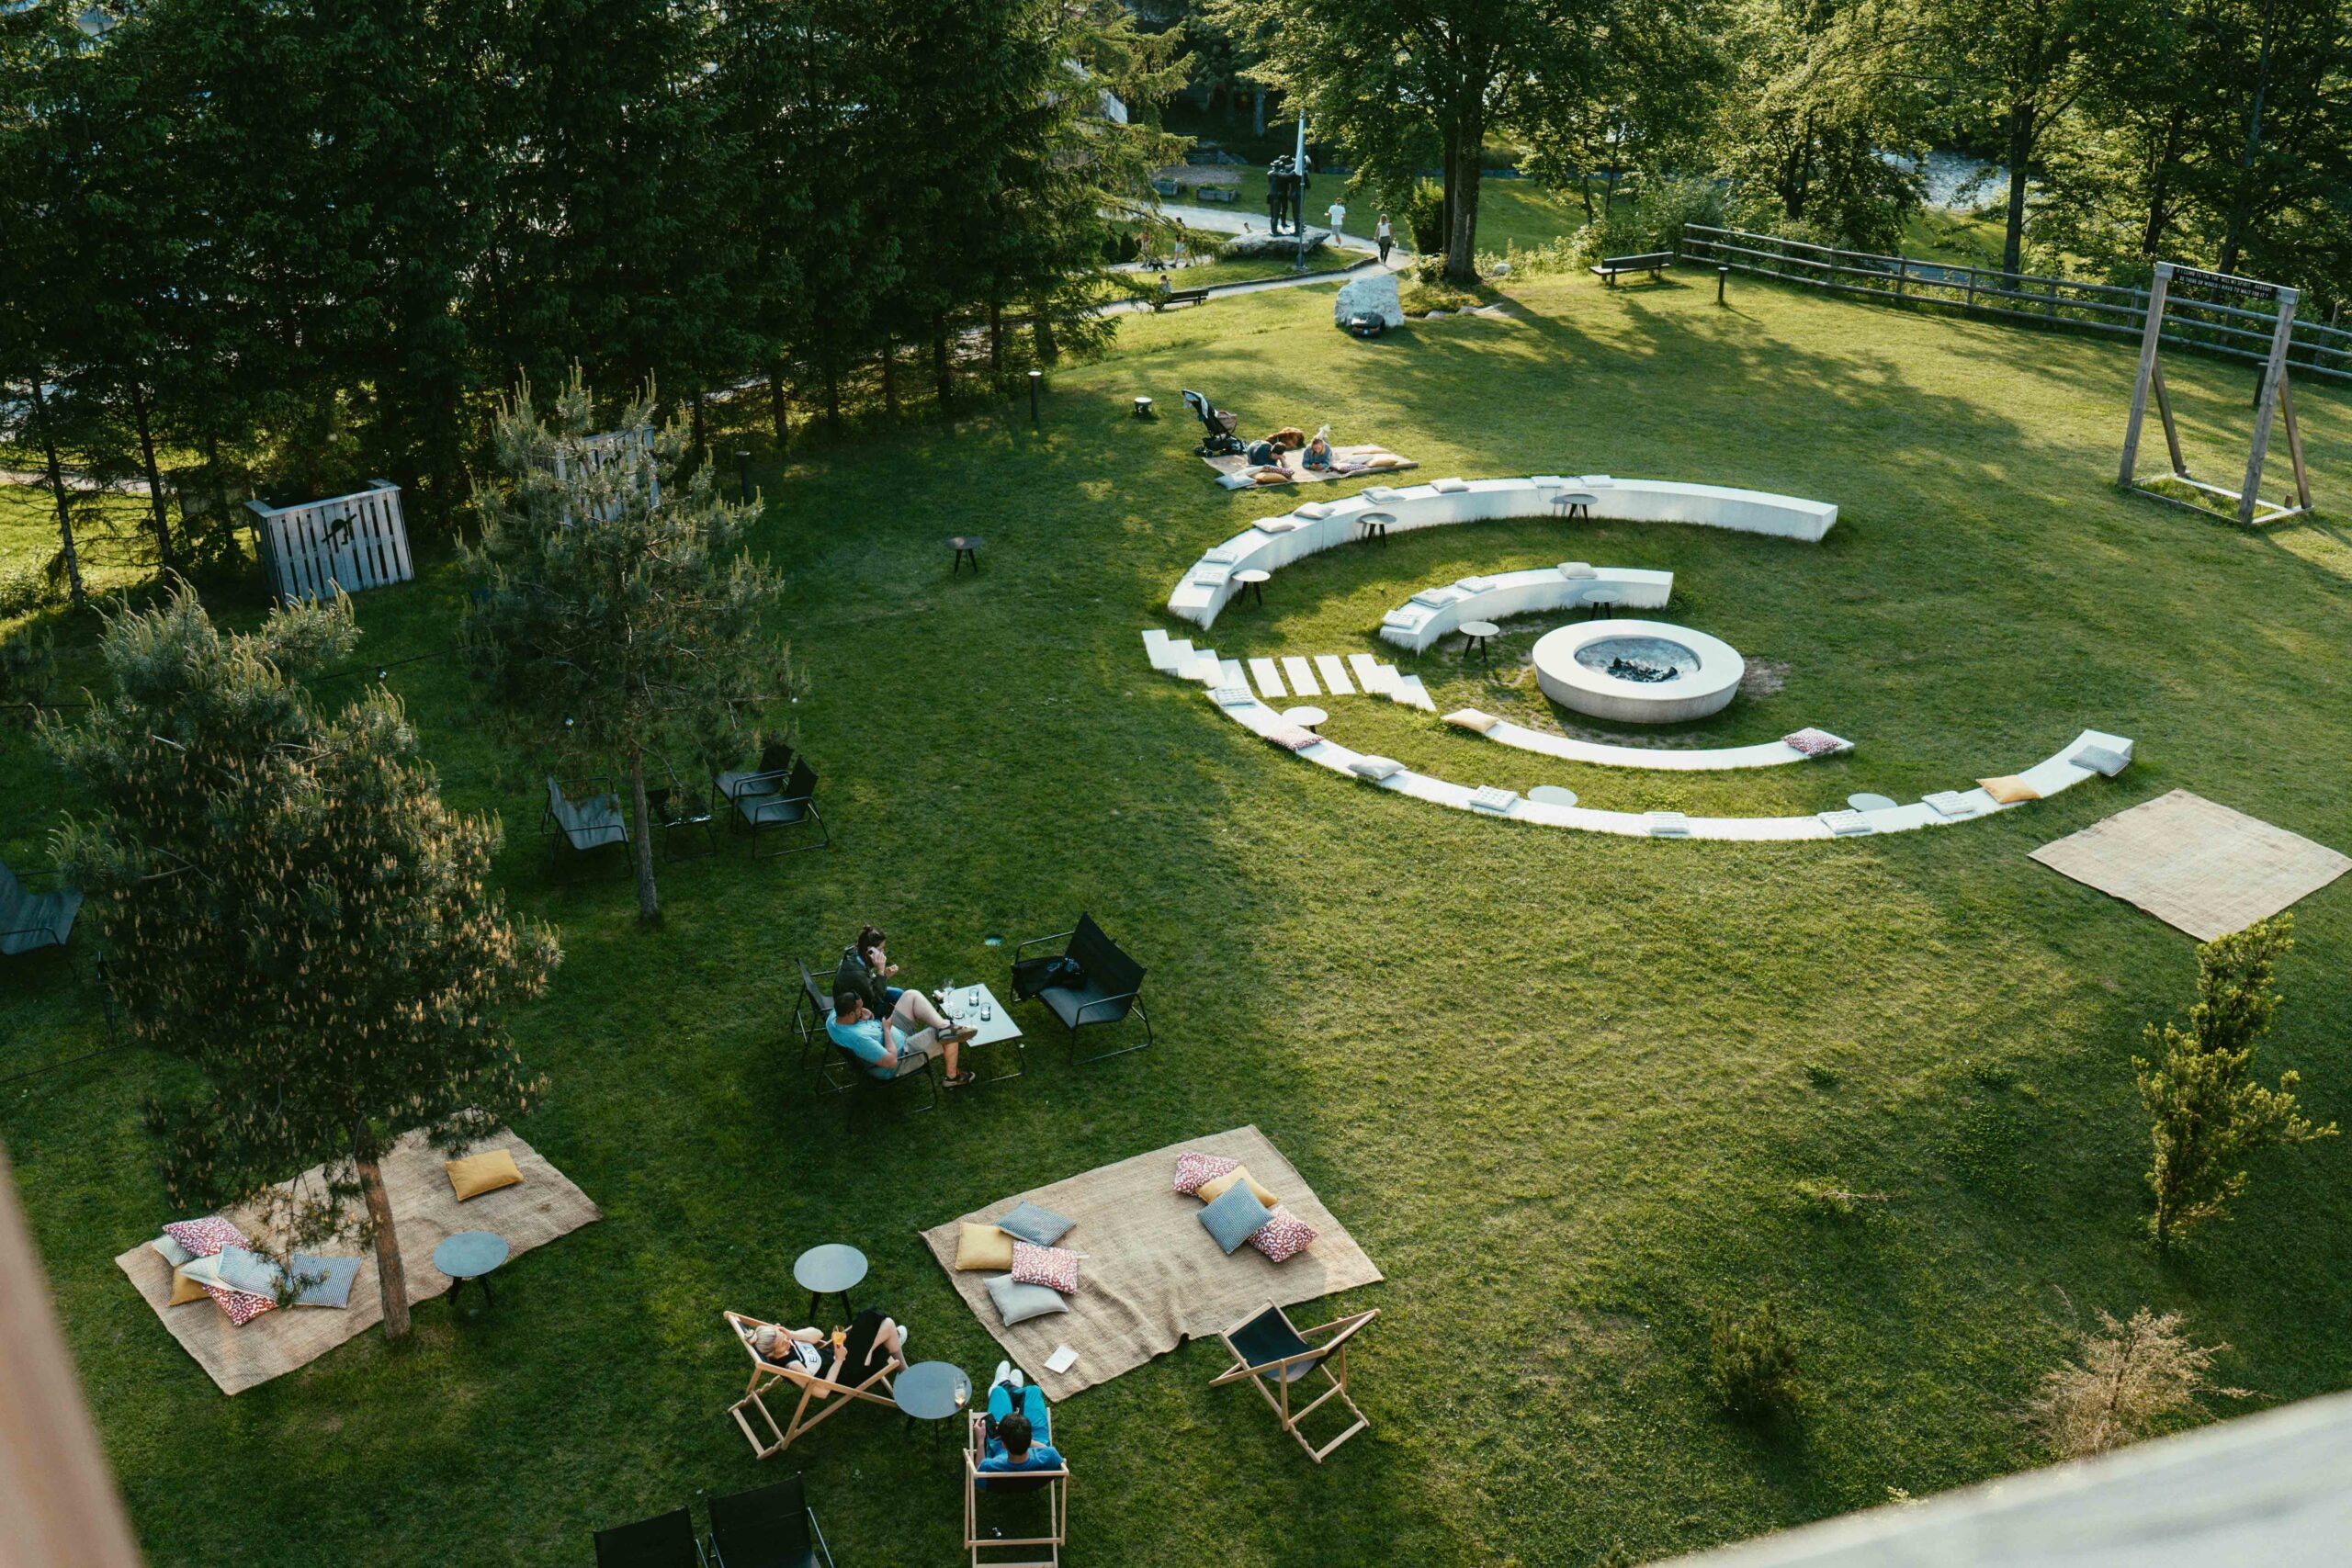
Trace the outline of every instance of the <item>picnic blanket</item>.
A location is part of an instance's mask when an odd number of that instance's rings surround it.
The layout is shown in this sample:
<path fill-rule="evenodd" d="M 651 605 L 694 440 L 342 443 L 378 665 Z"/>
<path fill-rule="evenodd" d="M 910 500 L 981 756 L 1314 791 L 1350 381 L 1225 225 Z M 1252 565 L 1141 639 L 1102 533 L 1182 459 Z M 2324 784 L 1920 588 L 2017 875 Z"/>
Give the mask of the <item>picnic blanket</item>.
<path fill-rule="evenodd" d="M 509 1243 L 510 1258 L 603 1217 L 595 1203 L 510 1129 L 480 1143 L 470 1153 L 509 1150 L 524 1180 L 458 1203 L 444 1169 L 444 1157 L 428 1147 L 421 1132 L 403 1137 L 388 1151 L 380 1166 L 392 1212 L 411 1305 L 448 1290 L 451 1280 L 432 1263 L 433 1248 L 455 1233 L 477 1230 L 494 1232 Z M 379 1273 L 372 1248 L 367 1250 L 345 1308 L 280 1307 L 237 1327 L 209 1298 L 169 1307 L 173 1269 L 143 1239 L 115 1260 L 169 1331 L 227 1394 L 233 1395 L 306 1364 L 382 1320 Z M 259 1228 L 247 1211 L 232 1209 L 225 1215 L 250 1236 Z M 319 1180 L 322 1168 L 314 1168 L 288 1186 Z"/>
<path fill-rule="evenodd" d="M 2132 904 L 2205 942 L 2279 912 L 2352 869 L 2352 859 L 2306 838 L 2183 790 L 2176 790 L 2032 851 L 2030 857 L 2075 880 Z"/>
<path fill-rule="evenodd" d="M 1003 1200 L 921 1234 L 959 1294 L 1033 1382 L 1057 1402 L 1134 1369 L 1185 1341 L 1236 1327 L 1270 1302 L 1286 1306 L 1383 1280 L 1379 1269 L 1259 1129 L 1251 1125 L 1171 1145 Z M 1006 1327 L 987 1293 L 988 1272 L 955 1270 L 959 1224 L 1000 1219 L 1024 1199 L 1076 1222 L 1059 1246 L 1086 1256 L 1069 1311 Z M 1279 1265 L 1245 1244 L 1227 1257 L 1198 1221 L 1202 1202 L 1171 1188 L 1177 1156 L 1189 1149 L 1241 1159 L 1256 1180 L 1318 1234 L 1309 1249 Z M 1047 1371 L 1045 1361 L 1063 1343 L 1078 1350 L 1078 1360 L 1065 1373 Z"/>
<path fill-rule="evenodd" d="M 1374 473 L 1399 472 L 1419 468 L 1419 464 L 1375 445 L 1332 446 L 1335 468 L 1329 470 L 1305 468 L 1303 451 L 1284 452 L 1279 464 L 1290 478 L 1268 483 L 1312 483 Z M 1259 488 L 1260 482 L 1245 476 L 1251 466 L 1244 456 L 1207 457 L 1201 459 L 1217 472 L 1217 484 L 1231 491 Z"/>

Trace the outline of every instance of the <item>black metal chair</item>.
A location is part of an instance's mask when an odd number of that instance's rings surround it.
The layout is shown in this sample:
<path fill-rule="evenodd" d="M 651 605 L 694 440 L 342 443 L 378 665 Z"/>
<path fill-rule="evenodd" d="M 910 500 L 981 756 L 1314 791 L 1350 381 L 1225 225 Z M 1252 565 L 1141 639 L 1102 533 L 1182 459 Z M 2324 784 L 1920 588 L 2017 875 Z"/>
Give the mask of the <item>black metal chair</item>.
<path fill-rule="evenodd" d="M 720 790 L 733 807 L 729 825 L 746 826 L 752 831 L 753 858 L 767 858 L 830 845 L 829 832 L 812 798 L 819 780 L 805 758 L 795 756 L 787 770 L 764 770 L 756 773 L 719 775 Z M 771 829 L 815 826 L 817 840 L 763 852 L 759 848 L 761 837 Z"/>
<path fill-rule="evenodd" d="M 793 960 L 799 974 L 799 991 L 796 998 L 792 1023 L 801 1041 L 801 1068 L 806 1073 L 814 1060 L 821 1065 L 822 1058 L 814 1055 L 815 1048 L 821 1043 L 827 1046 L 831 1043 L 824 1029 L 833 1011 L 831 995 L 819 984 L 805 961 L 797 957 Z"/>
<path fill-rule="evenodd" d="M 710 1568 L 693 1528 L 689 1510 L 682 1507 L 662 1516 L 594 1533 L 597 1568 Z"/>
<path fill-rule="evenodd" d="M 718 1568 L 833 1568 L 833 1561 L 812 1510 L 807 1505 L 803 1476 L 797 1474 L 786 1480 L 744 1493 L 711 1498 L 711 1559 Z"/>
<path fill-rule="evenodd" d="M 548 847 L 550 870 L 555 866 L 560 846 L 567 844 L 578 855 L 614 844 L 627 845 L 630 840 L 629 828 L 608 774 L 581 780 L 562 781 L 551 774 L 547 777 L 547 799 L 540 831 Z M 628 869 L 628 856 L 621 857 L 624 874 Z M 582 795 L 588 789 L 598 793 Z"/>
<path fill-rule="evenodd" d="M 9 867 L 0 863 L 0 956 L 16 956 L 52 946 L 64 947 L 69 938 L 85 898 L 80 891 L 58 885 L 50 891 L 37 894 L 27 889 Z"/>
<path fill-rule="evenodd" d="M 1147 971 L 1115 943 L 1084 913 L 1071 931 L 1024 941 L 1015 949 L 1012 969 L 1013 1000 L 1036 999 L 1047 1007 L 1069 1032 L 1072 1064 L 1097 1061 L 1143 1049 L 1156 1042 L 1151 1024 L 1138 996 Z M 1078 1054 L 1078 1033 L 1082 1027 L 1119 1022 L 1131 1013 L 1144 1021 L 1147 1035 L 1145 1042 L 1080 1058 Z M 1024 957 L 1030 949 L 1062 941 L 1065 948 L 1057 954 Z"/>
<path fill-rule="evenodd" d="M 797 755 L 795 748 L 785 741 L 770 741 L 763 746 L 757 768 L 752 771 L 716 773 L 711 777 L 720 795 L 732 803 L 742 794 L 760 795 L 775 793 L 780 782 L 789 774 Z"/>
<path fill-rule="evenodd" d="M 927 1090 L 928 1101 L 907 1113 L 934 1111 L 940 1101 L 936 1074 L 942 1058 L 935 1054 L 928 1055 L 921 1067 L 903 1067 L 894 1077 L 876 1077 L 865 1063 L 828 1037 L 826 1053 L 818 1058 L 815 1089 L 820 1095 L 839 1095 L 845 1099 L 845 1124 L 854 1128 L 861 1110 L 870 1101 L 878 1102 L 899 1085 L 919 1083 Z"/>

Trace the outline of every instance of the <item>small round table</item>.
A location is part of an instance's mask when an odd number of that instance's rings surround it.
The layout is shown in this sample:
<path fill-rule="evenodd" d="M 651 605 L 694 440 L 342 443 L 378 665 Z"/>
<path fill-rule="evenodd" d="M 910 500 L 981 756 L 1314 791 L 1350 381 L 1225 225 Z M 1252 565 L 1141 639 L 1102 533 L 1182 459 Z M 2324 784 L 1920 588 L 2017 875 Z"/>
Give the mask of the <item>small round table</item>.
<path fill-rule="evenodd" d="M 1589 619 L 1600 618 L 1604 611 L 1614 611 L 1622 603 L 1622 596 L 1616 590 L 1600 590 L 1593 592 L 1587 601 Z"/>
<path fill-rule="evenodd" d="M 954 552 L 954 560 L 951 569 L 951 577 L 956 575 L 967 561 L 978 575 L 978 552 L 984 541 L 978 536 L 959 536 L 947 539 L 947 545 Z"/>
<path fill-rule="evenodd" d="M 1482 663 L 1488 661 L 1490 639 L 1498 635 L 1499 629 L 1494 623 L 1479 620 L 1462 622 L 1457 628 L 1465 637 L 1464 657 L 1473 652 L 1478 653 Z"/>
<path fill-rule="evenodd" d="M 972 1386 L 967 1374 L 951 1363 L 933 1360 L 908 1366 L 893 1380 L 894 1401 L 906 1416 L 909 1432 L 917 1421 L 944 1422 L 961 1413 L 968 1404 Z"/>
<path fill-rule="evenodd" d="M 1151 397 L 1138 395 L 1133 399 L 1133 417 L 1139 419 L 1149 419 L 1154 417 L 1154 401 Z"/>
<path fill-rule="evenodd" d="M 1311 729 L 1327 721 L 1329 716 L 1323 708 L 1312 705 L 1299 705 L 1284 710 L 1281 716 L 1287 723 Z"/>
<path fill-rule="evenodd" d="M 793 1271 L 796 1283 L 810 1292 L 809 1318 L 815 1324 L 820 1302 L 824 1296 L 838 1295 L 842 1303 L 843 1323 L 854 1315 L 848 1292 L 863 1281 L 867 1272 L 868 1261 L 859 1249 L 844 1244 L 826 1244 L 808 1249 L 796 1259 Z"/>
<path fill-rule="evenodd" d="M 1375 538 L 1385 545 L 1387 541 L 1387 528 L 1396 521 L 1393 513 L 1374 511 L 1363 513 L 1357 518 L 1360 538 Z"/>
<path fill-rule="evenodd" d="M 1591 507 L 1597 500 L 1592 494 L 1581 492 L 1563 492 L 1554 497 L 1552 504 L 1562 511 L 1565 518 L 1570 520 L 1580 518 L 1589 519 Z"/>
<path fill-rule="evenodd" d="M 436 1246 L 432 1256 L 435 1267 L 452 1279 L 447 1294 L 454 1311 L 460 1286 L 470 1280 L 480 1283 L 486 1304 L 495 1305 L 487 1276 L 505 1260 L 511 1252 L 507 1241 L 495 1234 L 484 1231 L 469 1231 L 451 1235 Z M 469 1316 L 477 1309 L 469 1309 Z"/>
<path fill-rule="evenodd" d="M 1859 811 L 1872 811 L 1894 808 L 1898 803 L 1892 798 L 1879 794 L 1864 792 L 1849 795 L 1847 802 L 1849 808 Z"/>
<path fill-rule="evenodd" d="M 1561 807 L 1575 807 L 1578 802 L 1578 797 L 1574 791 L 1562 786 L 1544 784 L 1532 787 L 1527 793 L 1527 798 L 1532 802 Z"/>
<path fill-rule="evenodd" d="M 1260 606 L 1263 605 L 1263 585 L 1271 579 L 1271 573 L 1263 570 L 1250 569 L 1235 572 L 1232 580 L 1240 585 L 1238 597 L 1246 599 L 1253 596 Z"/>

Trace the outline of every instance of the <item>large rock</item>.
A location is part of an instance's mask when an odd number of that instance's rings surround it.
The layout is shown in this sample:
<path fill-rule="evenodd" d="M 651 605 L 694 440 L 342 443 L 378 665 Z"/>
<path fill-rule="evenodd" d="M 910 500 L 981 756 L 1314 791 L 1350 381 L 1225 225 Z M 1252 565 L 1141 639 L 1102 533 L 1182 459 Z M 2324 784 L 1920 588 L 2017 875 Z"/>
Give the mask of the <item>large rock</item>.
<path fill-rule="evenodd" d="M 1401 327 L 1405 321 L 1396 274 L 1384 271 L 1350 279 L 1339 291 L 1334 303 L 1335 324 L 1343 327 L 1358 315 L 1377 315 L 1387 327 Z"/>
<path fill-rule="evenodd" d="M 1220 247 L 1218 254 L 1227 259 L 1249 259 L 1272 256 L 1287 258 L 1298 254 L 1299 242 L 1295 236 L 1288 233 L 1275 235 L 1261 231 L 1251 231 L 1232 237 Z M 1328 231 L 1307 230 L 1306 239 L 1306 250 L 1309 259 L 1316 258 L 1329 238 Z"/>

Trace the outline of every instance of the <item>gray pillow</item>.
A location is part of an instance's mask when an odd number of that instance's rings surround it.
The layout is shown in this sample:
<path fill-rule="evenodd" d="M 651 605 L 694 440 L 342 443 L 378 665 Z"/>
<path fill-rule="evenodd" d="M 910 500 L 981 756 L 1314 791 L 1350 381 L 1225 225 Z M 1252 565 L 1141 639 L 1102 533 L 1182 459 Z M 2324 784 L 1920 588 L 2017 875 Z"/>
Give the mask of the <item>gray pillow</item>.
<path fill-rule="evenodd" d="M 2128 765 L 2130 759 L 2109 748 L 2086 744 L 2069 759 L 2074 765 L 2090 770 L 2109 777 L 2116 776 Z"/>
<path fill-rule="evenodd" d="M 1200 1211 L 1199 1219 L 1226 1254 L 1229 1255 L 1271 1220 L 1271 1212 L 1258 1200 L 1246 1182 L 1237 1181 L 1221 1196 Z"/>
<path fill-rule="evenodd" d="M 1012 1326 L 1035 1317 L 1068 1312 L 1068 1302 L 1058 1292 L 1047 1287 L 1019 1282 L 1005 1275 L 989 1279 L 985 1285 L 1005 1325 Z"/>
<path fill-rule="evenodd" d="M 336 1258 L 297 1253 L 293 1255 L 291 1273 L 297 1279 L 324 1276 L 303 1289 L 293 1298 L 292 1306 L 347 1309 L 352 1286 L 363 1260 L 357 1258 Z"/>
<path fill-rule="evenodd" d="M 997 1222 L 998 1228 L 1018 1238 L 1040 1247 L 1052 1247 L 1073 1227 L 1074 1222 L 1056 1213 L 1046 1210 L 1024 1200 L 1014 1210 Z"/>
<path fill-rule="evenodd" d="M 194 1256 L 167 1235 L 160 1235 L 147 1245 L 175 1269 L 194 1260 Z"/>
<path fill-rule="evenodd" d="M 246 1247 L 232 1246 L 224 1248 L 215 1258 L 201 1261 L 211 1263 L 209 1281 L 243 1294 L 275 1298 L 282 1277 L 280 1269 L 273 1260 Z"/>

